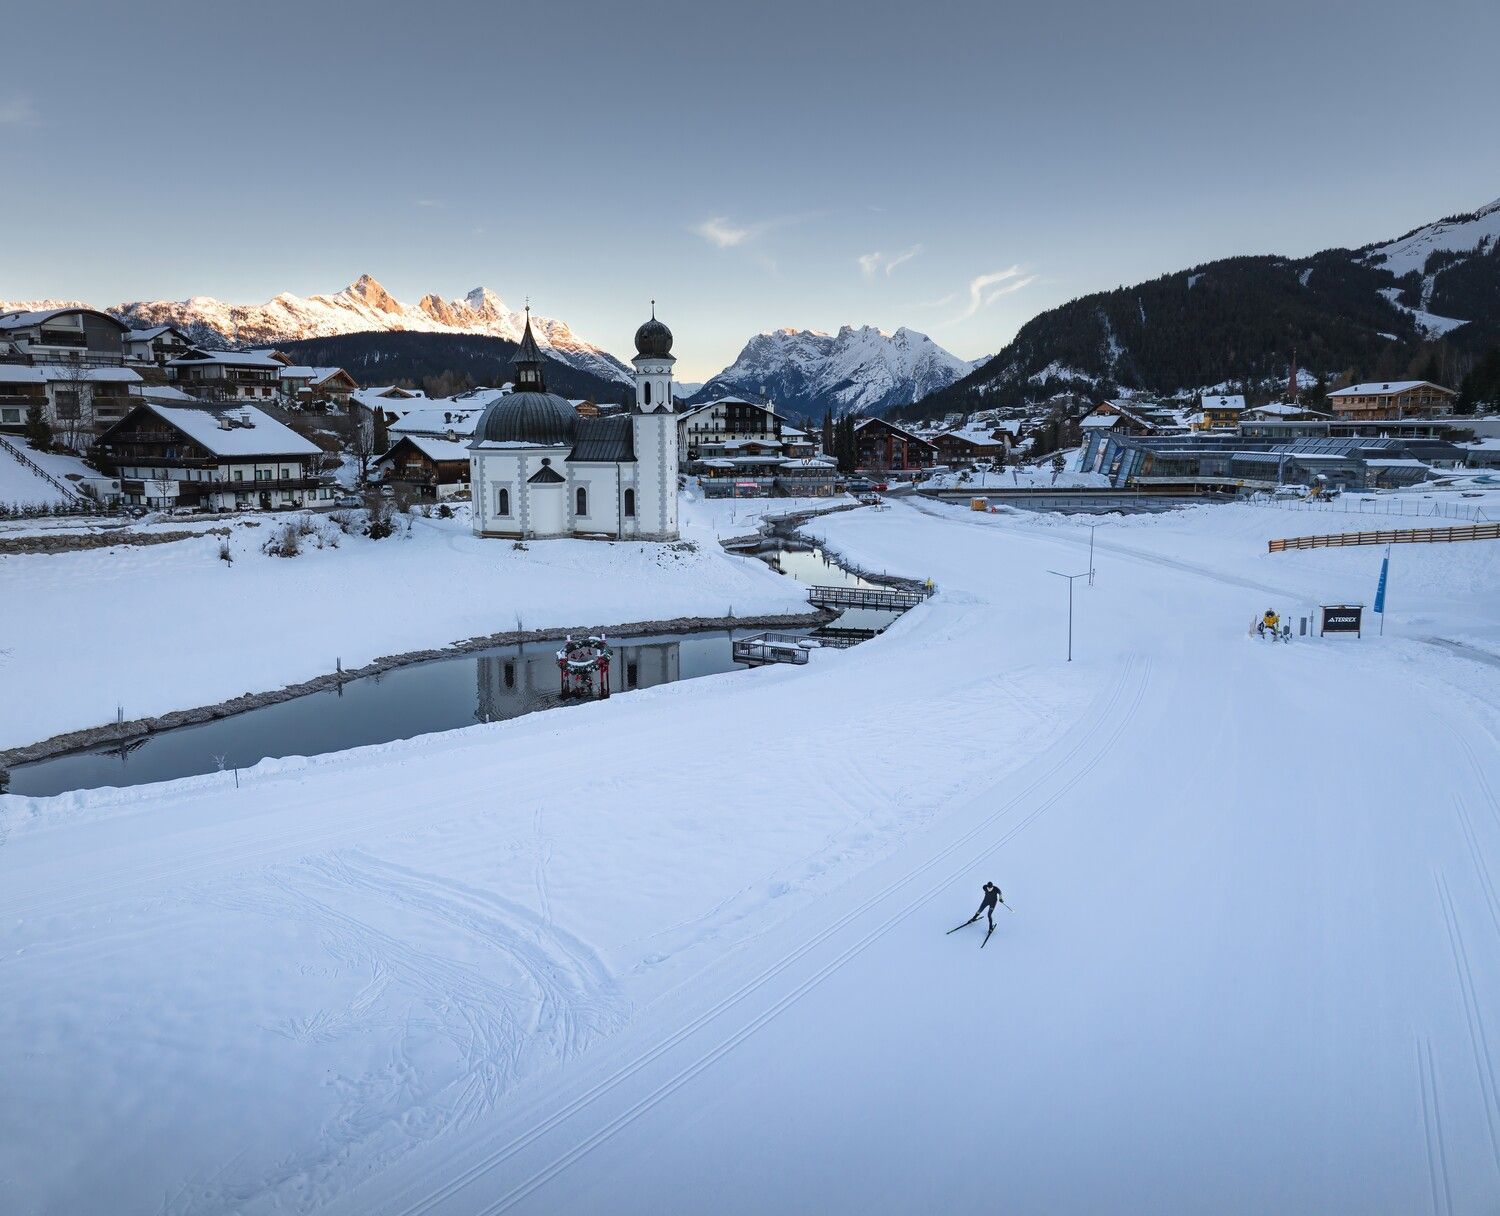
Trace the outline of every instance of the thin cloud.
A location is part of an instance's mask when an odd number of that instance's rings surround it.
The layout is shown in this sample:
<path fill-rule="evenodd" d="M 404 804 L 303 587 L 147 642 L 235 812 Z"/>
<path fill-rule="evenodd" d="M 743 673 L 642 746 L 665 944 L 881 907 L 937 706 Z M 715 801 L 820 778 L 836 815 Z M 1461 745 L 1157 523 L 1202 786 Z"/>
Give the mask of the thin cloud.
<path fill-rule="evenodd" d="M 814 218 L 821 213 L 812 212 L 804 214 L 778 217 L 746 223 L 738 222 L 727 216 L 712 216 L 692 226 L 691 231 L 718 248 L 725 249 L 743 246 L 753 242 L 773 230 L 802 223 Z"/>
<path fill-rule="evenodd" d="M 933 308 L 944 307 L 953 303 L 958 299 L 958 293 L 952 292 L 938 299 L 919 302 L 917 307 L 928 308 Z"/>
<path fill-rule="evenodd" d="M 442 200 L 430 198 L 421 198 L 415 201 L 415 206 L 426 208 L 438 208 L 443 206 Z"/>
<path fill-rule="evenodd" d="M 952 326 L 970 318 L 1003 296 L 1012 294 L 1026 287 L 1038 277 L 1034 274 L 1024 275 L 1020 266 L 1016 265 L 1004 270 L 976 276 L 968 284 L 968 305 L 961 313 L 942 325 Z"/>
<path fill-rule="evenodd" d="M 39 117 L 32 103 L 27 99 L 18 97 L 0 103 L 0 127 L 28 127 L 37 125 Z"/>
<path fill-rule="evenodd" d="M 726 216 L 717 216 L 706 219 L 693 227 L 693 231 L 707 241 L 719 248 L 731 248 L 739 246 L 757 237 L 767 230 L 768 225 L 765 221 L 757 224 L 737 224 Z"/>
<path fill-rule="evenodd" d="M 888 255 L 880 251 L 860 255 L 857 260 L 862 273 L 866 279 L 872 280 L 882 271 L 887 278 L 899 266 L 919 255 L 924 247 L 919 243 L 894 255 Z"/>

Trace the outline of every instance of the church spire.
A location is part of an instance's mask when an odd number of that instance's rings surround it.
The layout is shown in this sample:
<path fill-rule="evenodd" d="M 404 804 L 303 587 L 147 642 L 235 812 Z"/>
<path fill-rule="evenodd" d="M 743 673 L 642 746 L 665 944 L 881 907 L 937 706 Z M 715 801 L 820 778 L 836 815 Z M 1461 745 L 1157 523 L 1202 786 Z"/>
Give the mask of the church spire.
<path fill-rule="evenodd" d="M 529 302 L 526 307 L 526 317 L 523 335 L 512 362 L 515 370 L 515 392 L 525 391 L 546 392 L 541 371 L 543 359 L 534 338 L 530 322 Z"/>

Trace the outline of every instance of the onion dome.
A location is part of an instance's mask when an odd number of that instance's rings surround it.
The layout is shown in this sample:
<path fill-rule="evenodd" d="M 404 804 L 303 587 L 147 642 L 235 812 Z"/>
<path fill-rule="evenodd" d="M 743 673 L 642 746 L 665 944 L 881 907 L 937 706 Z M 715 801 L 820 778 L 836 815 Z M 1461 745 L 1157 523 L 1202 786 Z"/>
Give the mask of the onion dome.
<path fill-rule="evenodd" d="M 570 401 L 554 394 L 534 391 L 520 391 L 498 398 L 487 407 L 475 427 L 473 446 L 481 446 L 486 443 L 522 443 L 534 446 L 554 446 L 571 445 L 577 434 L 580 418 Z"/>
<path fill-rule="evenodd" d="M 656 358 L 670 358 L 673 336 L 669 328 L 663 323 L 656 319 L 653 299 L 651 318 L 639 327 L 635 335 L 637 357 Z"/>

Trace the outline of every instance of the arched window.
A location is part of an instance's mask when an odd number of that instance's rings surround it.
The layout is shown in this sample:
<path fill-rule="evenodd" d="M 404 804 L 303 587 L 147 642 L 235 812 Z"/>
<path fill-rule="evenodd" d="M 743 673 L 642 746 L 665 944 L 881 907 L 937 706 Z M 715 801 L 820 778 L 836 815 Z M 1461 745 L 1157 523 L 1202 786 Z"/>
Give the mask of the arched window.
<path fill-rule="evenodd" d="M 510 516 L 510 497 L 508 488 L 500 488 L 497 492 L 497 514 L 500 516 Z"/>
<path fill-rule="evenodd" d="M 633 518 L 636 514 L 636 497 L 634 489 L 626 489 L 624 492 L 624 516 Z"/>
<path fill-rule="evenodd" d="M 644 404 L 649 406 L 652 401 L 652 388 L 651 383 L 649 380 L 644 383 Z"/>
<path fill-rule="evenodd" d="M 584 488 L 579 488 L 576 492 L 576 514 L 579 516 L 587 516 L 588 512 L 588 507 L 587 490 Z"/>

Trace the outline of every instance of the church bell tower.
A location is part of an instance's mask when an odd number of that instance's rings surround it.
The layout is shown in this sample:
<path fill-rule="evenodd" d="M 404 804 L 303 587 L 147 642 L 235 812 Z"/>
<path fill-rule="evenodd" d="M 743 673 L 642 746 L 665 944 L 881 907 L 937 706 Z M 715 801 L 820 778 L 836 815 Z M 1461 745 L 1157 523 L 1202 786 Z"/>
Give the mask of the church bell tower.
<path fill-rule="evenodd" d="M 640 494 L 636 526 L 641 536 L 657 539 L 676 539 L 678 535 L 677 496 L 678 456 L 678 428 L 672 389 L 672 370 L 675 360 L 671 353 L 673 336 L 668 327 L 656 318 L 653 300 L 651 318 L 640 326 L 635 335 L 636 354 L 633 360 L 636 396 L 632 422 Z"/>

